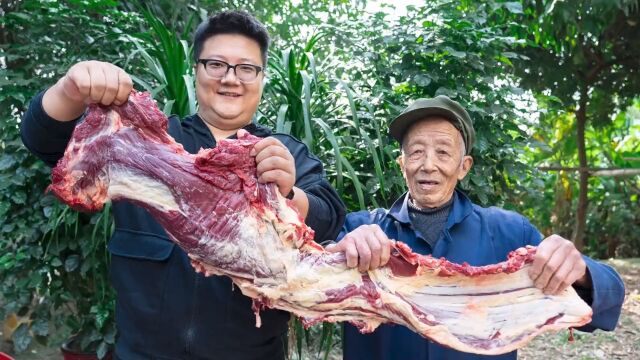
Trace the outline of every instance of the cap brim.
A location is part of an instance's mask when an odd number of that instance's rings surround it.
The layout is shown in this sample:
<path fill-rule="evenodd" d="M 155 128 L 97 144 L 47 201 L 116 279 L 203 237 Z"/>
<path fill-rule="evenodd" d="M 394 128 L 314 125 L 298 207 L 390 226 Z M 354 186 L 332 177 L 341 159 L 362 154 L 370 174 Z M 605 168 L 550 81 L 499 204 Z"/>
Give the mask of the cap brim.
<path fill-rule="evenodd" d="M 431 107 L 427 108 L 420 108 L 409 111 L 398 116 L 389 124 L 389 135 L 401 143 L 404 136 L 409 127 L 417 121 L 424 119 L 430 116 L 442 116 L 450 120 L 456 128 L 460 129 L 461 121 L 454 112 L 448 109 L 440 107 Z"/>

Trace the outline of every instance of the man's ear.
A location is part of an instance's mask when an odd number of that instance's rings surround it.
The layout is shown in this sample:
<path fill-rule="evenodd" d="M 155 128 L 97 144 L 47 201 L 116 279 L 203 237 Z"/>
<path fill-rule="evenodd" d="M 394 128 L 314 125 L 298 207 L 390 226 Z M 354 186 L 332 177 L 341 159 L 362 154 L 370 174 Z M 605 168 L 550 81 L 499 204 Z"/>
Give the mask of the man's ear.
<path fill-rule="evenodd" d="M 458 175 L 458 179 L 459 181 L 463 179 L 464 179 L 471 169 L 473 164 L 473 159 L 470 155 L 465 155 L 463 158 L 462 164 L 461 166 L 461 170 Z"/>
<path fill-rule="evenodd" d="M 396 159 L 397 164 L 399 165 L 402 170 L 404 168 L 404 164 L 403 155 L 401 155 L 403 154 L 399 155 Z"/>

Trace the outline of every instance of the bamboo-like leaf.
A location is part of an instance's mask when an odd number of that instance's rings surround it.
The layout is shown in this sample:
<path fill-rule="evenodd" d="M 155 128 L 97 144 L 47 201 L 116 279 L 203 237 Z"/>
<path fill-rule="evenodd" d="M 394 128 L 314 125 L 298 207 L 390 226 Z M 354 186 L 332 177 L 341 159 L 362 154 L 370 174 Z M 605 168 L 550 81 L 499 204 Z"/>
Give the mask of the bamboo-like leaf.
<path fill-rule="evenodd" d="M 318 79 L 318 76 L 316 71 L 316 67 L 315 58 L 312 52 L 308 51 L 304 53 L 309 62 L 309 67 L 312 71 L 314 80 L 315 79 Z"/>
<path fill-rule="evenodd" d="M 334 323 L 323 323 L 323 331 L 325 326 L 328 328 L 326 344 L 324 350 L 324 360 L 328 360 L 333 344 L 334 331 L 335 325 Z"/>
<path fill-rule="evenodd" d="M 347 169 L 349 175 L 354 185 L 358 199 L 360 210 L 366 210 L 363 193 L 363 188 L 354 169 L 350 163 L 344 157 L 340 157 L 343 164 Z"/>
<path fill-rule="evenodd" d="M 334 149 L 334 153 L 336 157 L 336 164 L 339 162 L 346 168 L 350 178 L 352 181 L 355 189 L 361 211 L 366 209 L 363 192 L 363 187 L 359 180 L 357 175 L 354 169 L 348 160 L 342 156 L 340 152 L 340 148 L 334 134 L 325 122 L 320 119 L 314 119 L 317 124 L 322 128 L 327 138 L 331 143 Z M 344 190 L 343 187 L 337 187 L 338 191 L 342 192 Z"/>
<path fill-rule="evenodd" d="M 196 112 L 196 106 L 197 102 L 196 97 L 194 85 L 194 80 L 192 76 L 188 74 L 184 74 L 186 75 L 183 75 L 184 84 L 187 90 L 187 100 L 189 108 L 189 114 L 195 114 Z"/>
<path fill-rule="evenodd" d="M 305 70 L 301 70 L 300 73 L 303 83 L 304 101 L 302 102 L 302 106 L 304 122 L 304 130 L 305 136 L 303 141 L 309 149 L 313 149 L 314 142 L 311 125 L 310 118 L 310 112 L 311 90 L 311 81 L 308 74 Z"/>
<path fill-rule="evenodd" d="M 294 322 L 294 328 L 296 340 L 296 347 L 298 355 L 298 359 L 302 360 L 303 337 L 304 329 L 299 319 L 295 317 Z"/>
<path fill-rule="evenodd" d="M 339 80 L 339 83 L 341 87 L 345 90 L 349 104 L 353 121 L 354 121 L 356 129 L 360 129 L 361 128 L 358 115 L 357 114 L 357 108 L 354 100 L 353 95 L 349 87 L 343 80 Z"/>
<path fill-rule="evenodd" d="M 323 360 L 327 360 L 329 355 L 330 355 L 331 349 L 333 345 L 333 340 L 335 324 L 333 323 L 322 323 L 322 331 L 319 345 L 318 346 L 318 350 L 317 357 L 319 358 L 321 352 L 324 352 Z"/>
<path fill-rule="evenodd" d="M 288 108 L 288 104 L 281 104 L 278 111 L 276 122 L 276 132 L 288 134 L 285 130 L 286 113 Z"/>
<path fill-rule="evenodd" d="M 166 116 L 169 116 L 173 113 L 171 113 L 173 105 L 175 101 L 176 100 L 171 99 L 171 100 L 166 101 L 164 105 L 163 112 Z"/>

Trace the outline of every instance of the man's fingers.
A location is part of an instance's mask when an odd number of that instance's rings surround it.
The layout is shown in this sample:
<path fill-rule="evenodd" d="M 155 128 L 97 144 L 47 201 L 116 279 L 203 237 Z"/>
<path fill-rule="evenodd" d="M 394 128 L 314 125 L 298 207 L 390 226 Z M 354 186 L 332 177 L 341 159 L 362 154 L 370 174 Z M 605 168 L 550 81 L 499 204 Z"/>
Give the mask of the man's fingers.
<path fill-rule="evenodd" d="M 552 276 L 549 280 L 546 286 L 542 289 L 545 294 L 555 294 L 569 286 L 567 282 L 569 274 L 573 271 L 573 264 L 567 261 L 566 261 L 561 264 L 559 268 Z"/>
<path fill-rule="evenodd" d="M 106 86 L 102 97 L 100 103 L 104 105 L 110 105 L 115 101 L 119 87 L 119 69 L 114 67 L 105 67 L 104 70 L 106 82 Z"/>
<path fill-rule="evenodd" d="M 130 94 L 133 89 L 133 83 L 131 78 L 123 69 L 118 69 L 118 86 L 114 102 L 117 105 L 122 105 L 127 101 Z"/>
<path fill-rule="evenodd" d="M 370 266 L 371 258 L 371 252 L 369 248 L 368 241 L 361 239 L 359 241 L 355 241 L 355 246 L 357 250 L 358 256 L 358 268 L 360 272 L 364 272 L 368 270 Z"/>
<path fill-rule="evenodd" d="M 270 170 L 259 175 L 258 180 L 261 183 L 275 183 L 279 185 L 277 182 L 285 177 L 290 176 L 292 176 L 287 172 L 283 170 L 277 169 L 275 170 Z M 282 194 L 285 195 L 287 194 Z"/>
<path fill-rule="evenodd" d="M 253 156 L 258 154 L 268 147 L 273 146 L 279 147 L 284 149 L 286 151 L 286 147 L 277 139 L 273 137 L 268 137 L 261 140 L 255 144 L 250 154 Z M 256 158 L 256 162 L 260 159 Z"/>
<path fill-rule="evenodd" d="M 253 147 L 256 152 L 256 162 L 260 163 L 274 157 L 290 160 L 294 158 L 290 153 L 288 149 L 281 144 L 281 143 L 268 145 L 267 147 L 261 148 L 255 148 L 260 142 Z M 260 141 L 268 140 L 269 138 Z"/>
<path fill-rule="evenodd" d="M 109 105 L 113 104 L 120 105 L 126 101 L 133 88 L 133 84 L 131 78 L 124 70 L 110 63 L 95 61 L 84 61 L 72 66 L 67 73 L 62 79 L 62 87 L 66 95 L 70 98 L 77 101 L 82 101 L 86 103 L 97 103 L 105 105 Z"/>
<path fill-rule="evenodd" d="M 86 67 L 78 66 L 74 66 L 69 70 L 64 79 L 63 85 L 66 95 L 75 100 L 83 101 L 89 96 L 90 92 L 90 87 L 91 83 L 88 69 Z"/>
<path fill-rule="evenodd" d="M 332 243 L 330 244 L 329 244 L 324 247 L 325 251 L 332 253 L 339 252 L 342 250 L 339 246 L 339 243 Z"/>
<path fill-rule="evenodd" d="M 543 240 L 537 248 L 533 263 L 529 271 L 529 276 L 534 280 L 539 277 L 543 270 L 546 264 L 552 256 L 557 249 L 558 243 L 555 235 L 551 235 Z"/>
<path fill-rule="evenodd" d="M 391 247 L 391 243 L 389 239 L 379 226 L 375 225 L 374 233 L 377 239 L 379 244 L 381 245 L 380 266 L 386 265 L 390 258 Z"/>
<path fill-rule="evenodd" d="M 571 286 L 579 279 L 585 274 L 586 268 L 577 265 L 573 267 L 573 268 L 569 274 L 566 278 L 566 281 L 567 285 L 562 288 L 557 289 L 555 294 L 558 295 L 568 287 Z"/>
<path fill-rule="evenodd" d="M 380 265 L 381 259 L 381 255 L 382 247 L 377 238 L 375 233 L 371 232 L 367 237 L 366 240 L 371 254 L 370 261 L 368 269 L 371 270 L 378 268 Z"/>
<path fill-rule="evenodd" d="M 271 182 L 276 184 L 281 194 L 285 196 L 289 193 L 295 184 L 296 176 L 295 162 L 288 149 L 283 146 L 277 139 L 271 138 L 265 138 L 257 143 L 252 150 L 255 156 L 257 167 L 258 182 L 267 183 Z"/>
<path fill-rule="evenodd" d="M 344 245 L 345 257 L 346 255 L 347 263 L 347 267 L 351 268 L 355 268 L 358 264 L 358 251 L 353 241 L 347 241 Z"/>
<path fill-rule="evenodd" d="M 90 84 L 90 89 L 89 98 L 92 103 L 100 103 L 105 92 L 106 87 L 107 83 L 106 75 L 102 66 L 89 66 Z"/>
<path fill-rule="evenodd" d="M 290 165 L 290 160 L 280 157 L 276 156 L 272 156 L 261 161 L 257 162 L 256 170 L 259 178 L 267 172 L 276 170 L 280 170 L 288 174 L 293 170 L 293 166 Z"/>
<path fill-rule="evenodd" d="M 551 257 L 544 265 L 542 271 L 537 278 L 533 279 L 534 283 L 537 288 L 542 290 L 546 288 L 550 280 L 557 270 L 559 270 L 565 259 L 565 255 L 561 252 L 557 250 Z"/>

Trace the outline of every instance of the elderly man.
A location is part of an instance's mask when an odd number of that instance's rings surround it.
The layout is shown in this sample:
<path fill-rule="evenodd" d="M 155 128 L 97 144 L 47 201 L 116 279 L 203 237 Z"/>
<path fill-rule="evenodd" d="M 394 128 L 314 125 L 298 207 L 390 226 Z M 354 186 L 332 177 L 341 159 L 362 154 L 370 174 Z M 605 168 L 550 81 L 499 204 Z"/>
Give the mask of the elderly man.
<path fill-rule="evenodd" d="M 331 252 L 345 251 L 348 265 L 364 271 L 385 265 L 390 255 L 390 239 L 400 240 L 408 244 L 417 253 L 443 257 L 458 263 L 466 262 L 476 267 L 504 261 L 509 252 L 525 245 L 539 246 L 530 273 L 536 286 L 548 294 L 555 294 L 572 285 L 593 310 L 593 321 L 579 330 L 590 331 L 596 329 L 613 330 L 617 323 L 624 297 L 624 286 L 619 276 L 612 268 L 581 255 L 571 242 L 553 234 L 542 241 L 542 236 L 528 220 L 519 214 L 493 207 L 483 208 L 472 203 L 462 191 L 456 189 L 457 182 L 463 179 L 470 170 L 474 160 L 470 155 L 475 135 L 470 116 L 460 104 L 442 95 L 432 99 L 418 99 L 390 124 L 390 135 L 401 143 L 401 154 L 398 161 L 409 191 L 401 196 L 390 209 L 379 209 L 348 214 L 343 230 L 339 236 L 340 242 L 329 247 Z M 517 352 L 496 356 L 476 355 L 453 350 L 427 340 L 401 326 L 383 325 L 371 334 L 360 334 L 355 327 L 345 324 L 344 341 L 344 360 L 437 359 L 517 359 Z"/>

